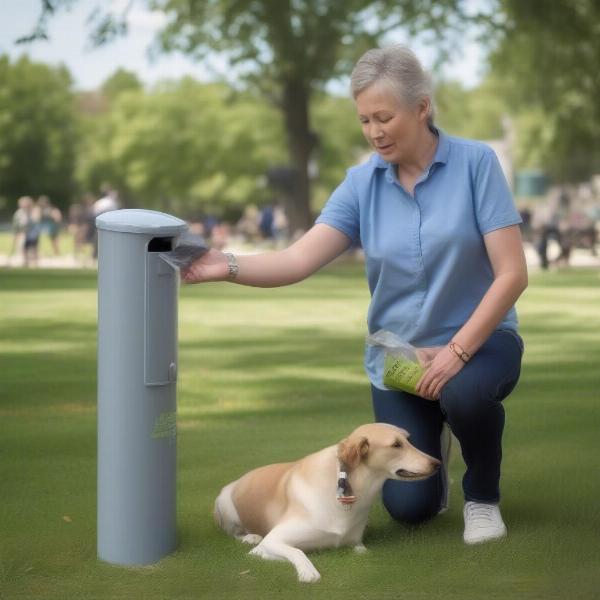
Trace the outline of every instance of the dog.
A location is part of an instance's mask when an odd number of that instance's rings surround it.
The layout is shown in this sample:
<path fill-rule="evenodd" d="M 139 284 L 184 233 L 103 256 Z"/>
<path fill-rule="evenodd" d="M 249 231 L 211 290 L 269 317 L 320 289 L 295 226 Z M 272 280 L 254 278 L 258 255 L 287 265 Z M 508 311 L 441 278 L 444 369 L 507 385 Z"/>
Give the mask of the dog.
<path fill-rule="evenodd" d="M 370 508 L 387 479 L 414 481 L 428 478 L 440 468 L 441 462 L 415 448 L 409 441 L 410 434 L 406 430 L 384 423 L 361 425 L 342 441 L 294 462 L 273 464 L 257 468 L 225 486 L 217 497 L 214 507 L 214 520 L 225 532 L 241 541 L 255 546 L 249 553 L 268 560 L 287 560 L 293 564 L 300 582 L 317 582 L 320 578 L 320 574 L 306 555 L 306 551 L 351 545 L 358 552 L 367 551 L 362 541 Z"/>

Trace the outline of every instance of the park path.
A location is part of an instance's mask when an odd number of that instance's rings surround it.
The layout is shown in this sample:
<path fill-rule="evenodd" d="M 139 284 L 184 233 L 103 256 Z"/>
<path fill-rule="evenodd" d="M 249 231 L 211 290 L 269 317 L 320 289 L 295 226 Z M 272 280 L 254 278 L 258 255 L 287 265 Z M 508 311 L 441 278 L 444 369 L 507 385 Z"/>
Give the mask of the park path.
<path fill-rule="evenodd" d="M 60 256 L 46 256 L 40 257 L 38 264 L 38 268 L 74 269 L 87 268 L 95 268 L 95 263 L 90 257 L 82 257 L 76 258 L 71 255 L 62 255 Z M 571 254 L 570 266 L 575 267 L 596 267 L 600 268 L 600 255 L 596 256 L 592 256 L 589 250 L 579 249 L 574 249 Z M 525 241 L 524 246 L 527 263 L 530 270 L 536 270 L 540 269 L 538 256 L 532 244 Z M 14 256 L 10 257 L 4 254 L 0 254 L 0 268 L 5 267 L 20 267 L 23 265 L 21 256 Z M 238 248 L 233 245 L 224 249 L 230 252 L 245 254 L 253 253 L 254 252 L 246 247 L 242 248 Z M 550 270 L 556 267 L 551 266 Z M 551 252 L 548 253 L 552 256 Z"/>

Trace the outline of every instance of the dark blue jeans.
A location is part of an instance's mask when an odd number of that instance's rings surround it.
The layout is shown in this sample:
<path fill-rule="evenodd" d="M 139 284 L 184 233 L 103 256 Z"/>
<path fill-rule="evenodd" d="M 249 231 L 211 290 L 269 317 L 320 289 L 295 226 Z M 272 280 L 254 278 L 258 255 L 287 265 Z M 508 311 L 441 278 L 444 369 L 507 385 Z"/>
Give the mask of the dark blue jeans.
<path fill-rule="evenodd" d="M 371 385 L 375 421 L 393 424 L 408 430 L 412 444 L 424 452 L 441 460 L 440 436 L 443 422 L 447 421 L 454 435 L 459 440 L 466 469 L 462 482 L 464 499 L 492 503 L 500 501 L 499 481 L 502 452 L 501 443 L 505 420 L 505 415 L 502 400 L 509 395 L 517 383 L 520 375 L 524 343 L 520 335 L 513 330 L 496 329 L 457 374 L 447 381 L 442 389 L 439 401 L 431 401 L 406 392 L 379 389 Z M 393 519 L 413 523 L 423 521 L 436 515 L 440 509 L 444 493 L 441 469 L 431 478 L 415 482 L 387 480 L 383 488 L 383 503 Z"/>

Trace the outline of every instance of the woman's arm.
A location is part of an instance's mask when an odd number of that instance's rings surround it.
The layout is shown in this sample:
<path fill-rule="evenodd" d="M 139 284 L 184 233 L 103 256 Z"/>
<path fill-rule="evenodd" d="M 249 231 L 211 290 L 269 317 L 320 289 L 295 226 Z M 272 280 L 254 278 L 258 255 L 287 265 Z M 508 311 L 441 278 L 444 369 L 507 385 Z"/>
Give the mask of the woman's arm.
<path fill-rule="evenodd" d="M 293 284 L 304 279 L 344 252 L 351 244 L 350 238 L 339 230 L 326 224 L 316 224 L 294 243 L 286 249 L 253 255 L 236 255 L 239 266 L 239 271 L 234 283 L 258 287 L 275 287 Z M 186 270 L 182 272 L 182 278 L 185 283 L 196 283 L 212 281 L 224 281 L 228 279 L 228 262 L 225 254 L 212 248 L 209 252 L 196 261 Z"/>
<path fill-rule="evenodd" d="M 452 338 L 463 350 L 472 356 L 486 340 L 501 321 L 506 313 L 516 301 L 528 284 L 527 268 L 519 226 L 513 225 L 491 231 L 483 236 L 495 277 L 492 284 L 469 319 Z M 416 391 L 418 395 L 431 400 L 438 400 L 442 389 L 446 382 L 464 367 L 464 363 L 447 345 L 434 349 L 435 355 L 432 361 L 427 365 L 427 369 L 417 384 Z"/>
<path fill-rule="evenodd" d="M 518 225 L 513 225 L 491 231 L 483 236 L 487 251 L 494 273 L 494 281 L 471 316 L 452 339 L 469 354 L 473 355 L 488 338 L 502 320 L 506 313 L 511 308 L 528 285 L 528 275 L 520 229 Z"/>

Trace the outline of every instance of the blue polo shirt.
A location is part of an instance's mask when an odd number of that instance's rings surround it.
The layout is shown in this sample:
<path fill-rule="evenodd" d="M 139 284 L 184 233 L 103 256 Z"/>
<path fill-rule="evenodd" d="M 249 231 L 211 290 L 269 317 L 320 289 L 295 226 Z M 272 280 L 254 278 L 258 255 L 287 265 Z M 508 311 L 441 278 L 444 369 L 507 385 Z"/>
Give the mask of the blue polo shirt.
<path fill-rule="evenodd" d="M 494 274 L 484 243 L 483 235 L 493 230 L 522 222 L 494 151 L 483 143 L 447 135 L 436 128 L 438 145 L 432 162 L 416 182 L 413 197 L 399 183 L 393 165 L 374 152 L 366 163 L 349 168 L 344 179 L 331 195 L 316 221 L 335 227 L 364 248 L 365 265 L 371 297 L 367 318 L 369 332 L 373 333 L 381 328 L 389 330 L 416 346 L 445 345 L 470 317 L 493 282 Z M 365 345 L 365 368 L 371 383 L 384 390 L 382 349 Z M 497 327 L 518 331 L 518 318 L 513 304 Z"/>

